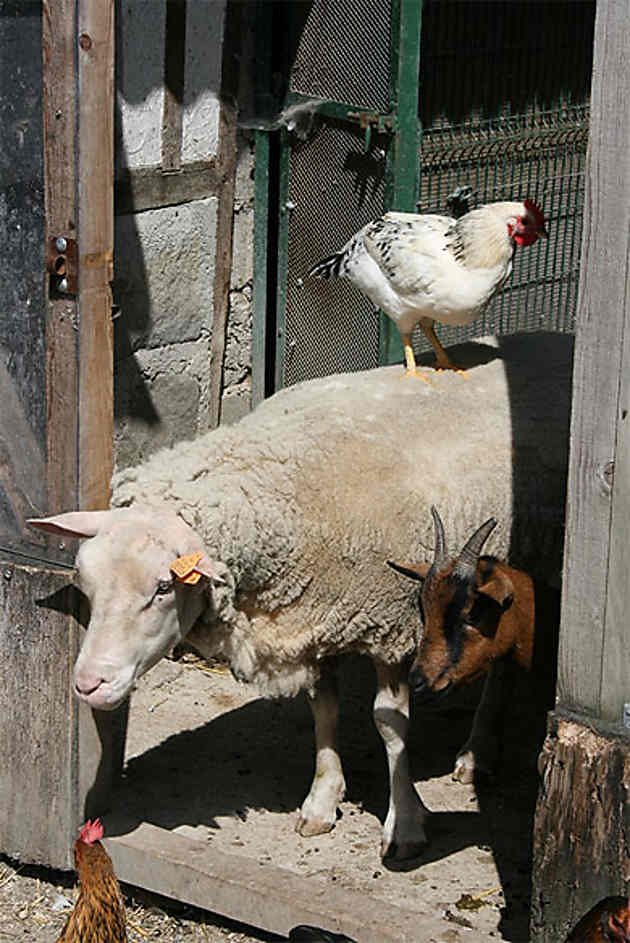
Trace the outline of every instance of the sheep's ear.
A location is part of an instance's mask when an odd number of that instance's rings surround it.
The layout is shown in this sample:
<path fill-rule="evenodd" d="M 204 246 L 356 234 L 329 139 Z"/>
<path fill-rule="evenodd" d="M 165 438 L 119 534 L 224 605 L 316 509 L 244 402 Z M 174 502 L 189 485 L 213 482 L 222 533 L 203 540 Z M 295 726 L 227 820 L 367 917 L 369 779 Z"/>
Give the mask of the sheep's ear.
<path fill-rule="evenodd" d="M 507 575 L 498 569 L 495 569 L 488 581 L 478 587 L 477 592 L 491 598 L 502 607 L 504 611 L 510 608 L 512 604 L 514 595 L 514 588 L 512 582 Z"/>
<path fill-rule="evenodd" d="M 226 581 L 219 571 L 220 564 L 213 563 L 204 551 L 181 556 L 171 562 L 170 569 L 178 582 L 196 586 L 202 575 L 215 584 L 224 584 Z"/>
<path fill-rule="evenodd" d="M 432 565 L 428 563 L 416 564 L 399 564 L 393 561 L 386 561 L 388 566 L 400 573 L 416 581 L 423 582 L 425 579 Z"/>
<path fill-rule="evenodd" d="M 203 553 L 201 558 L 195 565 L 194 570 L 207 578 L 216 584 L 225 584 L 227 581 L 219 571 L 217 564 L 210 560 L 207 554 Z"/>
<path fill-rule="evenodd" d="M 64 536 L 75 537 L 93 537 L 98 533 L 102 526 L 111 520 L 112 511 L 104 510 L 100 511 L 77 511 L 62 513 L 54 516 L 38 519 L 27 519 L 29 525 L 47 532 Z"/>

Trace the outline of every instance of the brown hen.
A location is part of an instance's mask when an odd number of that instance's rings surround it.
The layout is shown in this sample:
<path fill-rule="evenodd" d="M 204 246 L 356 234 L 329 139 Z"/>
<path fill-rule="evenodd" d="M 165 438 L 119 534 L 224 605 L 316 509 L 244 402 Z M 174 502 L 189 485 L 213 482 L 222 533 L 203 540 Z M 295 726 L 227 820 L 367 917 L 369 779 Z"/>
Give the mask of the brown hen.
<path fill-rule="evenodd" d="M 610 896 L 602 900 L 584 915 L 573 929 L 566 939 L 565 943 L 630 943 L 630 901 L 627 897 L 617 896 Z"/>
<path fill-rule="evenodd" d="M 79 896 L 57 943 L 127 943 L 125 910 L 119 885 L 110 858 L 100 842 L 103 835 L 103 827 L 99 819 L 93 822 L 89 821 L 82 827 L 74 846 L 74 861 L 80 885 Z"/>

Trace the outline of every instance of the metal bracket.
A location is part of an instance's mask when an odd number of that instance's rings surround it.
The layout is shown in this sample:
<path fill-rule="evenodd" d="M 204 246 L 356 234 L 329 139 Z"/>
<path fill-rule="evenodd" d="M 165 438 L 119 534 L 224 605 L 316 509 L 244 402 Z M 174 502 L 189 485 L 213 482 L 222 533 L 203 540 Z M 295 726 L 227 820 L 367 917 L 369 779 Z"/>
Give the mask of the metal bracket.
<path fill-rule="evenodd" d="M 370 150 L 371 146 L 371 137 L 373 128 L 378 133 L 393 134 L 396 130 L 396 118 L 395 114 L 382 114 L 375 112 L 361 111 L 363 112 L 348 112 L 347 117 L 357 120 L 360 126 L 364 131 L 364 149 L 367 154 Z"/>
<path fill-rule="evenodd" d="M 49 238 L 47 249 L 47 269 L 51 277 L 51 288 L 57 293 L 75 295 L 78 289 L 78 249 L 76 239 L 67 236 L 60 235 Z"/>

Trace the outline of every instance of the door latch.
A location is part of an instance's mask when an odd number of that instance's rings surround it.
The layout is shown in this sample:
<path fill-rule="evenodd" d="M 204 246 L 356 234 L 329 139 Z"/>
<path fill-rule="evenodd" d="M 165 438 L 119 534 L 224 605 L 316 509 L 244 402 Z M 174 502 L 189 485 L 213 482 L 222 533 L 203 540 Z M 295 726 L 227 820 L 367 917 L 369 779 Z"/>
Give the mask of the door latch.
<path fill-rule="evenodd" d="M 382 114 L 375 112 L 364 111 L 362 112 L 348 112 L 347 117 L 358 121 L 361 128 L 364 132 L 364 148 L 366 153 L 370 152 L 371 144 L 371 138 L 373 129 L 380 134 L 393 134 L 396 130 L 396 116 L 393 114 Z"/>
<path fill-rule="evenodd" d="M 66 295 L 76 295 L 78 286 L 78 252 L 76 239 L 67 236 L 59 235 L 49 238 L 48 245 L 47 268 L 50 275 L 50 281 L 51 293 L 58 293 Z"/>

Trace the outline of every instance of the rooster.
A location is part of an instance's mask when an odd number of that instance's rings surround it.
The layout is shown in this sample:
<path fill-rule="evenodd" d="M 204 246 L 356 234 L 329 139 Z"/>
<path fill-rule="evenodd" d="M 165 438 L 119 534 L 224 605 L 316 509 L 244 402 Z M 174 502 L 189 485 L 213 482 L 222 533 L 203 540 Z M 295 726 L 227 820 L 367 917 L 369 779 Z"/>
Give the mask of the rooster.
<path fill-rule="evenodd" d="M 565 943 L 630 943 L 630 901 L 627 897 L 617 896 L 612 896 L 603 899 L 584 915 L 567 937 Z"/>
<path fill-rule="evenodd" d="M 110 858 L 100 842 L 103 835 L 103 826 L 97 818 L 94 822 L 89 821 L 81 828 L 74 846 L 74 861 L 80 884 L 80 893 L 57 943 L 127 943 L 125 912 L 119 885 Z"/>
<path fill-rule="evenodd" d="M 433 326 L 435 321 L 456 325 L 467 324 L 480 314 L 511 273 L 515 248 L 532 245 L 541 236 L 547 237 L 544 215 L 532 200 L 521 202 L 497 202 L 481 206 L 456 219 L 448 216 L 391 212 L 368 224 L 351 238 L 343 249 L 321 261 L 310 270 L 309 276 L 327 278 L 344 277 L 349 279 L 396 323 L 404 346 L 407 375 L 418 375 L 410 335 L 416 324 L 420 325 L 435 351 L 438 367 L 445 369 L 456 369 L 438 339 Z"/>

